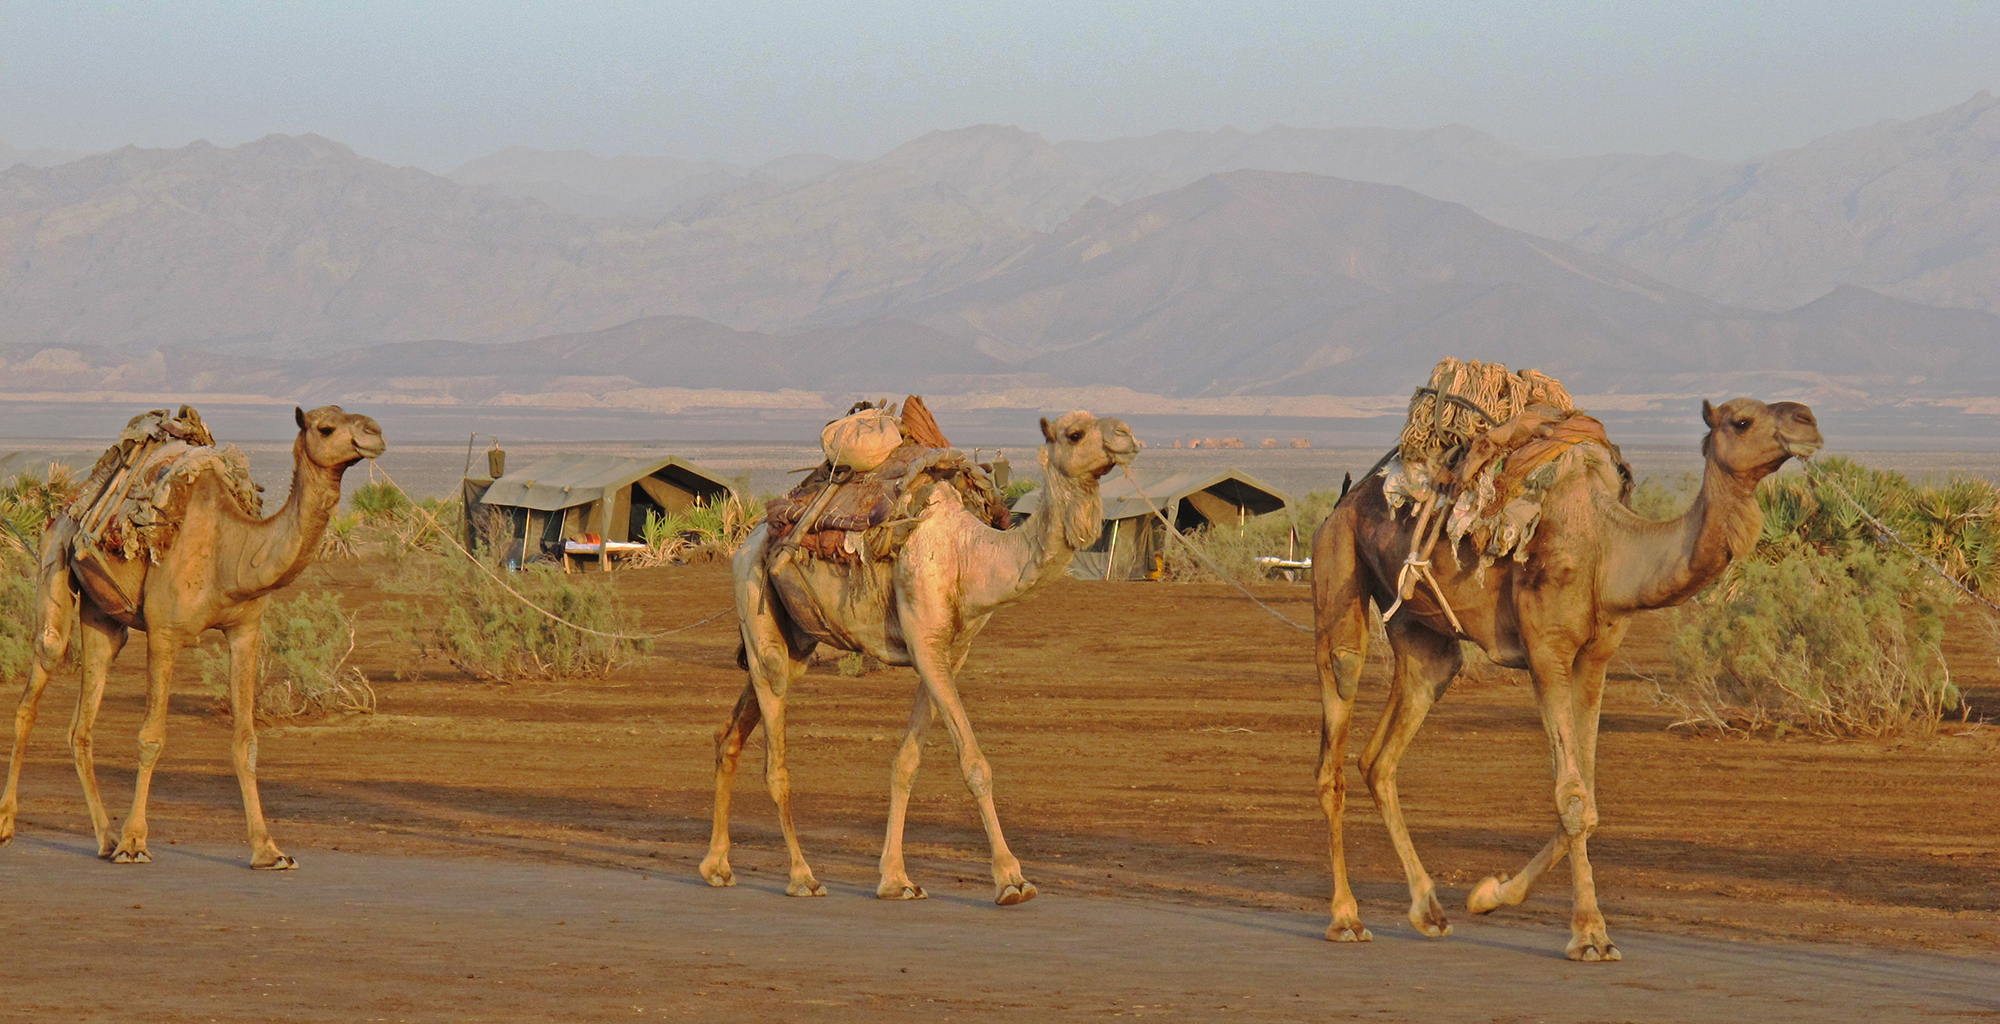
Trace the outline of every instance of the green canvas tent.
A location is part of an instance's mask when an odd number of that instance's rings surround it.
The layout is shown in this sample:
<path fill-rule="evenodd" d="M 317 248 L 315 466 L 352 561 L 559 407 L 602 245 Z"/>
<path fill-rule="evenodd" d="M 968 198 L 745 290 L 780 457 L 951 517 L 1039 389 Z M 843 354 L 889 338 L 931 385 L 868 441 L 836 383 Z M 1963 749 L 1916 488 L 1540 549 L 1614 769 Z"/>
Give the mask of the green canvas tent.
<path fill-rule="evenodd" d="M 1095 546 L 1074 556 L 1071 574 L 1086 579 L 1156 579 L 1167 538 L 1151 507 L 1158 507 L 1182 534 L 1215 523 L 1241 523 L 1252 517 L 1283 510 L 1291 503 L 1288 495 L 1239 470 L 1230 468 L 1221 470 L 1190 470 L 1167 474 L 1137 472 L 1139 486 L 1121 472 L 1105 477 L 1099 489 L 1103 502 L 1104 531 Z M 1012 507 L 1017 522 L 1040 511 L 1041 489 L 1024 494 Z M 1138 493 L 1142 488 L 1151 506 Z"/>
<path fill-rule="evenodd" d="M 599 454 L 564 454 L 543 458 L 495 479 L 468 477 L 463 483 L 468 531 L 497 515 L 506 523 L 504 544 L 508 561 L 530 560 L 540 555 L 560 556 L 563 541 L 594 534 L 613 541 L 641 541 L 648 512 L 678 513 L 699 501 L 723 500 L 732 492 L 731 484 L 723 477 L 676 456 L 625 457 Z"/>

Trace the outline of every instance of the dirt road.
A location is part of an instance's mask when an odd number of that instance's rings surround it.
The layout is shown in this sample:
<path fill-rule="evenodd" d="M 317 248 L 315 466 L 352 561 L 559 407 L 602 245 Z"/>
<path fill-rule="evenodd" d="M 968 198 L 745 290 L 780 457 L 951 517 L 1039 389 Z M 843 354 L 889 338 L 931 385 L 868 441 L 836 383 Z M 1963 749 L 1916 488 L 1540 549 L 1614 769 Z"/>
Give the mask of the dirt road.
<path fill-rule="evenodd" d="M 452 1021 L 769 1020 L 1064 1020 L 1127 1016 L 1188 1020 L 1741 1021 L 1919 1020 L 2000 1016 L 2000 963 L 1993 959 L 1620 932 L 1626 963 L 1582 966 L 1561 959 L 1561 930 L 1513 921 L 1461 922 L 1453 938 L 1425 941 L 1392 924 L 1367 947 L 1322 942 L 1317 915 L 1056 893 L 1015 909 L 991 907 L 978 884 L 933 885 L 934 899 L 912 904 L 876 902 L 864 864 L 822 873 L 833 894 L 817 901 L 783 898 L 775 875 L 712 891 L 684 871 L 298 850 L 304 868 L 288 875 L 247 871 L 234 848 L 168 846 L 150 867 L 116 867 L 96 861 L 87 843 L 36 837 L 17 844 L 0 863 L 9 921 L 8 988 L 0 1019 L 44 1022 L 114 1020 Z"/>
<path fill-rule="evenodd" d="M 260 770 L 275 837 L 304 867 L 283 875 L 248 872 L 224 722 L 186 664 L 151 805 L 153 866 L 114 868 L 87 855 L 88 826 L 62 737 L 73 678 L 51 687 L 27 764 L 19 837 L 0 851 L 0 903 L 10 923 L 1 1019 L 52 1021 L 799 1019 L 1047 1019 L 1170 1012 L 1186 1019 L 1560 1020 L 1827 1020 L 2000 1016 L 2000 729 L 1951 726 L 1936 736 L 1841 742 L 1706 739 L 1671 732 L 1645 678 L 1661 668 L 1664 619 L 1642 618 L 1609 687 L 1600 756 L 1601 828 L 1591 850 L 1621 965 L 1564 962 L 1569 876 L 1558 868 L 1525 905 L 1481 921 L 1453 912 L 1456 936 L 1419 941 L 1404 922 L 1401 872 L 1365 794 L 1349 810 L 1350 863 L 1375 944 L 1349 949 L 1325 942 L 1326 836 L 1312 785 L 1319 707 L 1308 642 L 1221 586 L 1059 582 L 994 618 L 960 680 L 994 773 L 1001 821 L 1043 898 L 1005 911 L 988 905 L 984 841 L 940 729 L 931 739 L 910 811 L 910 871 L 937 898 L 915 905 L 876 903 L 871 894 L 891 758 L 915 680 L 903 669 L 850 677 L 817 665 L 794 687 L 790 735 L 801 838 L 832 898 L 800 901 L 776 895 L 783 849 L 750 751 L 736 797 L 738 890 L 710 891 L 695 877 L 712 795 L 711 738 L 743 684 L 729 621 L 671 637 L 607 678 L 490 685 L 414 660 L 394 634 L 393 567 L 366 561 L 312 570 L 298 589 L 331 589 L 361 614 L 361 667 L 377 682 L 381 712 L 264 728 Z M 1403 764 L 1403 801 L 1448 910 L 1486 873 L 1518 868 L 1553 829 L 1543 732 L 1524 683 L 1504 673 L 1455 683 Z M 728 604 L 722 565 L 617 572 L 607 581 L 653 630 L 698 620 Z M 129 799 L 144 646 L 135 642 L 114 670 L 96 743 L 113 815 Z M 1953 674 L 1987 713 L 2000 712 L 1992 636 L 1969 627 L 1950 634 Z M 1295 618 L 1308 615 L 1305 588 L 1271 584 L 1259 593 Z M 1379 708 L 1382 678 L 1369 676 L 1363 706 Z"/>

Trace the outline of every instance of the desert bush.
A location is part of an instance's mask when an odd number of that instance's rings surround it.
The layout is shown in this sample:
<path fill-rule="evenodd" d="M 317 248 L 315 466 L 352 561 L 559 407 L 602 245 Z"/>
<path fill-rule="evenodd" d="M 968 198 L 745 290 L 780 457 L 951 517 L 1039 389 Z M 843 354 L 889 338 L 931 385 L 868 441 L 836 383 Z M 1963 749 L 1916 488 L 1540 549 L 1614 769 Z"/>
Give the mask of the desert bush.
<path fill-rule="evenodd" d="M 1831 552 L 1796 544 L 1779 554 L 1742 560 L 1727 580 L 1673 612 L 1670 680 L 1662 686 L 1662 699 L 1679 710 L 1682 724 L 1726 732 L 1752 733 L 1798 729 L 1822 735 L 1879 735 L 1904 728 L 1929 726 L 1960 701 L 1941 653 L 1942 612 L 1950 600 L 1941 588 L 1918 575 L 1905 557 L 1866 546 Z"/>
<path fill-rule="evenodd" d="M 410 598 L 392 603 L 391 613 L 399 622 L 398 635 L 415 645 L 423 656 L 440 659 L 475 677 L 495 681 L 604 675 L 627 659 L 650 648 L 648 641 L 619 639 L 587 633 L 553 621 L 510 593 L 477 565 L 457 554 L 448 558 L 421 553 L 391 587 Z M 574 577 L 552 567 L 536 566 L 504 575 L 508 586 L 530 601 L 569 622 L 606 633 L 635 634 L 635 617 L 617 606 L 613 595 L 593 573 Z"/>
<path fill-rule="evenodd" d="M 330 517 L 322 537 L 318 558 L 326 560 L 358 558 L 362 519 L 359 513 L 334 514 Z"/>
<path fill-rule="evenodd" d="M 32 663 L 34 635 L 39 626 L 34 601 L 36 559 L 32 553 L 0 544 L 0 680 L 13 681 L 24 677 Z"/>
<path fill-rule="evenodd" d="M 324 592 L 283 602 L 274 601 L 265 611 L 255 713 L 259 718 L 283 718 L 332 711 L 373 712 L 377 697 L 365 674 L 349 663 L 357 635 L 353 616 L 341 607 L 337 593 Z M 227 645 L 215 644 L 189 652 L 204 686 L 215 696 L 219 707 L 228 708 L 230 661 Z"/>
<path fill-rule="evenodd" d="M 348 497 L 349 508 L 370 523 L 400 516 L 408 511 L 413 503 L 407 494 L 392 483 L 371 480 L 355 489 Z"/>
<path fill-rule="evenodd" d="M 21 473 L 0 486 L 0 546 L 14 547 L 32 553 L 36 550 L 42 531 L 75 497 L 84 481 L 66 464 L 50 463 L 45 474 Z"/>
<path fill-rule="evenodd" d="M 1006 504 L 1011 508 L 1020 497 L 1037 489 L 1040 485 L 1036 480 L 1029 478 L 1017 478 L 1009 481 L 1002 491 L 1002 496 Z"/>
<path fill-rule="evenodd" d="M 687 508 L 676 512 L 649 510 L 640 532 L 648 550 L 635 561 L 639 564 L 663 564 L 674 560 L 687 551 L 705 547 L 724 555 L 732 555 L 741 548 L 758 519 L 749 511 L 733 491 L 720 501 L 699 500 Z"/>
<path fill-rule="evenodd" d="M 1701 480 L 1699 474 L 1685 472 L 1675 476 L 1666 478 L 1651 476 L 1641 479 L 1633 489 L 1630 506 L 1634 512 L 1647 519 L 1662 521 L 1677 518 L 1687 511 L 1700 488 Z"/>
<path fill-rule="evenodd" d="M 1834 456 L 1814 462 L 1817 475 L 1790 473 L 1768 479 L 1757 493 L 1765 522 L 1758 543 L 1710 588 L 1673 614 L 1671 673 L 1661 684 L 1661 699 L 1680 710 L 1684 724 L 1732 732 L 1802 730 L 1825 735 L 1876 735 L 1905 728 L 1928 729 L 1960 701 L 1941 653 L 1942 617 L 1959 593 L 1932 571 L 1882 539 L 1868 517 L 1881 521 L 1960 585 L 1990 593 L 2000 552 L 1992 527 L 1999 494 L 1984 480 L 1950 480 L 1941 485 L 1915 485 L 1899 474 L 1870 469 Z"/>

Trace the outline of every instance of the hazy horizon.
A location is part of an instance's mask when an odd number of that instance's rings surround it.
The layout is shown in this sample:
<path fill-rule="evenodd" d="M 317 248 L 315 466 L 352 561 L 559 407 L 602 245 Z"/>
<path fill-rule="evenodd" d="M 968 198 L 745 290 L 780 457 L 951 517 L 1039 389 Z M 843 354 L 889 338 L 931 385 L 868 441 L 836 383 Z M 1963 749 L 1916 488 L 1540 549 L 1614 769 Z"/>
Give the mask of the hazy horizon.
<path fill-rule="evenodd" d="M 2000 4 L 1937 0 L 1901 5 L 1766 3 L 1555 7 L 1505 0 L 1480 0 L 1444 13 L 1371 4 L 1252 2 L 1219 13 L 1033 2 L 998 8 L 938 8 L 899 2 L 793 5 L 431 4 L 415 10 L 383 2 L 257 10 L 214 1 L 148 9 L 0 3 L 9 30 L 0 41 L 0 141 L 17 148 L 93 152 L 131 145 L 174 148 L 200 138 L 227 147 L 275 133 L 326 135 L 376 159 L 440 172 L 509 146 L 753 163 L 804 151 L 865 160 L 926 131 L 989 123 L 1016 125 L 1055 140 L 1141 136 L 1172 129 L 1471 126 L 1519 147 L 1558 156 L 1628 151 L 1738 160 L 1879 121 L 1920 116 L 2000 86 Z"/>

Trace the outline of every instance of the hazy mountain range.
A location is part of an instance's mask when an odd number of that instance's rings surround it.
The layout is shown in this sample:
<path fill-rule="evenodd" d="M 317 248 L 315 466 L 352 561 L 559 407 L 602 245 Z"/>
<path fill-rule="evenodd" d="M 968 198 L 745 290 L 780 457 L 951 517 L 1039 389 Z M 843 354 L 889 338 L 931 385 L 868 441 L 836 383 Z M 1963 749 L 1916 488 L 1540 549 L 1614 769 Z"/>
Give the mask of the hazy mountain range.
<path fill-rule="evenodd" d="M 26 161 L 0 172 L 0 368 L 7 392 L 173 391 L 464 403 L 639 389 L 983 388 L 1105 384 L 1176 396 L 1400 394 L 1442 353 L 1543 366 L 1585 391 L 1689 391 L 1726 378 L 1873 402 L 2000 395 L 2000 101 L 1984 94 L 1938 115 L 1862 128 L 1739 165 L 1672 156 L 1541 157 L 1467 128 L 1170 132 L 1141 139 L 1054 143 L 1017 129 L 988 126 L 930 133 L 867 163 L 799 155 L 757 167 L 514 149 L 470 162 L 446 177 L 371 161 L 317 135 Z"/>

